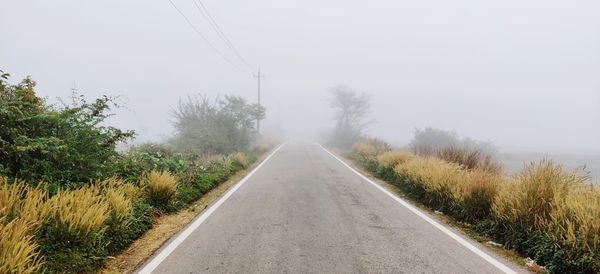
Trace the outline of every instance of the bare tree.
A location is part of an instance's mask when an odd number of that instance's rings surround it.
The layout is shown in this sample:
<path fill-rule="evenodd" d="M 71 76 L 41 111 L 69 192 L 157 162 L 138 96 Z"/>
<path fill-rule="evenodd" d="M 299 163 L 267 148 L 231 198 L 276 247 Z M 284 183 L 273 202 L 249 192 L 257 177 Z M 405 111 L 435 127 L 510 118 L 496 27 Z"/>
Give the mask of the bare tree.
<path fill-rule="evenodd" d="M 370 110 L 370 98 L 367 94 L 358 92 L 352 89 L 342 85 L 341 85 L 331 89 L 332 97 L 330 100 L 330 106 L 335 110 L 334 117 L 336 123 L 332 138 L 333 145 L 334 144 L 341 147 L 349 147 L 361 137 L 364 129 L 369 124 L 366 120 L 366 116 Z"/>

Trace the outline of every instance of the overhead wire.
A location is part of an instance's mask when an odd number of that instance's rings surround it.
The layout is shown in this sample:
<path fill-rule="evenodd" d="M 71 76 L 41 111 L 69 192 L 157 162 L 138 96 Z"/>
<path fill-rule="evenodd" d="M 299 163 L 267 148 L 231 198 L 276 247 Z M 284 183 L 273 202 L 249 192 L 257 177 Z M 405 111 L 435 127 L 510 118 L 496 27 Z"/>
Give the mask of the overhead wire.
<path fill-rule="evenodd" d="M 208 40 L 206 36 L 203 35 L 189 19 L 175 4 L 172 0 L 168 0 L 171 4 L 177 11 L 185 20 L 188 24 L 194 31 L 196 33 L 218 54 L 222 59 L 237 69 L 252 75 L 252 72 L 243 68 L 239 66 L 234 63 L 228 58 L 216 47 Z"/>
<path fill-rule="evenodd" d="M 206 6 L 205 6 L 201 0 L 192 0 L 196 7 L 199 12 L 209 24 L 217 34 L 242 62 L 251 69 L 255 68 L 242 56 L 234 45 L 224 32 L 222 29 L 213 17 Z"/>

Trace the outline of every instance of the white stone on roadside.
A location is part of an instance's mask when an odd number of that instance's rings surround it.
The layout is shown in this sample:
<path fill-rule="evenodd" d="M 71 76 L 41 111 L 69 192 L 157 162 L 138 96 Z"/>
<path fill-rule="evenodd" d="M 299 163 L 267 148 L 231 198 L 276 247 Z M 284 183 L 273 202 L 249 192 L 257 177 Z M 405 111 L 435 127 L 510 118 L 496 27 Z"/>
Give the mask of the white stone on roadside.
<path fill-rule="evenodd" d="M 498 243 L 493 241 L 488 241 L 487 244 L 497 247 L 503 247 L 503 244 Z"/>

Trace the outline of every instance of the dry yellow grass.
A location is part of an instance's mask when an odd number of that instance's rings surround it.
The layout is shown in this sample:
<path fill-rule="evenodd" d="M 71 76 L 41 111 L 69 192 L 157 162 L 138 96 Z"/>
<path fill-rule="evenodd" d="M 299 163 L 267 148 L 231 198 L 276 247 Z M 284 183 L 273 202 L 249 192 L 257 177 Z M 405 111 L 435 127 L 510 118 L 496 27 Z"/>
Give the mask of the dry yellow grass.
<path fill-rule="evenodd" d="M 590 186 L 586 188 L 575 191 L 565 197 L 557 203 L 546 225 L 552 233 L 553 239 L 576 249 L 581 249 L 591 252 L 597 252 L 600 247 L 600 193 L 598 189 Z"/>
<path fill-rule="evenodd" d="M 124 227 L 128 225 L 128 220 L 131 213 L 132 207 L 132 202 L 125 194 L 122 189 L 116 188 L 110 188 L 105 191 L 106 200 L 110 207 L 111 211 L 111 215 L 114 221 L 114 223 L 120 227 Z"/>
<path fill-rule="evenodd" d="M 589 179 L 574 172 L 565 171 L 561 165 L 548 161 L 529 164 L 516 179 L 502 187 L 494 202 L 493 209 L 496 216 L 513 227 L 522 227 L 531 230 L 544 232 L 557 243 L 573 249 L 596 253 L 600 250 L 600 192 L 597 187 L 593 186 Z"/>
<path fill-rule="evenodd" d="M 42 265 L 41 257 L 39 254 L 38 247 L 33 238 L 31 225 L 28 221 L 20 219 L 15 219 L 5 224 L 3 218 L 0 218 L 0 273 L 40 273 Z"/>
<path fill-rule="evenodd" d="M 7 178 L 3 177 L 0 177 L 0 217 L 5 217 L 11 218 L 15 215 L 18 208 L 23 195 L 25 191 L 25 186 L 23 183 L 15 181 L 13 184 L 9 183 Z"/>
<path fill-rule="evenodd" d="M 459 189 L 459 184 L 461 184 L 467 176 L 466 172 L 460 165 L 446 162 L 440 159 L 432 157 L 428 157 L 424 158 L 415 158 L 402 164 L 396 166 L 395 171 L 400 175 L 405 175 L 410 177 L 419 183 L 429 192 L 433 192 L 441 194 L 448 194 L 453 197 L 456 196 Z"/>
<path fill-rule="evenodd" d="M 353 150 L 360 155 L 366 158 L 376 157 L 377 153 L 377 149 L 375 146 L 368 144 L 359 142 L 353 145 Z"/>
<path fill-rule="evenodd" d="M 396 165 L 404 163 L 416 157 L 412 154 L 407 152 L 396 150 L 390 150 L 392 151 L 387 151 L 382 153 L 378 155 L 376 159 L 378 164 L 386 168 L 394 168 Z"/>
<path fill-rule="evenodd" d="M 471 222 L 484 218 L 489 215 L 492 203 L 497 193 L 498 187 L 505 180 L 502 176 L 495 173 L 480 169 L 469 170 L 456 163 L 450 163 L 438 158 L 432 157 L 423 158 L 421 157 L 415 157 L 396 166 L 394 170 L 401 177 L 408 179 L 409 184 L 420 186 L 423 190 L 419 190 L 419 187 L 413 188 L 406 188 L 413 194 L 422 197 L 431 206 L 438 206 L 450 211 L 450 214 L 462 221 Z"/>
<path fill-rule="evenodd" d="M 543 161 L 537 164 L 530 164 L 518 175 L 516 179 L 506 184 L 502 187 L 494 201 L 493 209 L 496 215 L 503 220 L 512 223 L 517 223 L 537 229 L 542 229 L 549 218 L 556 204 L 561 203 L 578 187 L 582 185 L 585 179 L 574 173 L 570 173 L 563 171 L 562 167 L 550 161 Z"/>
<path fill-rule="evenodd" d="M 229 156 L 230 159 L 240 164 L 244 168 L 250 165 L 250 161 L 246 155 L 243 153 L 239 152 Z"/>
<path fill-rule="evenodd" d="M 478 169 L 466 171 L 466 175 L 467 175 L 461 183 L 456 185 L 456 187 L 453 192 L 454 197 L 457 199 L 463 199 L 470 197 L 476 193 L 482 195 L 486 195 L 488 199 L 489 197 L 490 203 L 495 196 L 500 185 L 506 180 L 504 177 L 486 170 Z"/>
<path fill-rule="evenodd" d="M 23 200 L 21 202 L 18 212 L 19 218 L 27 222 L 31 225 L 31 229 L 34 231 L 38 229 L 46 222 L 53 210 L 52 204 L 48 202 L 48 195 L 46 191 L 42 189 L 36 188 L 28 188 L 27 193 Z"/>
<path fill-rule="evenodd" d="M 177 179 L 168 172 L 166 171 L 158 172 L 160 171 L 152 171 L 142 176 L 142 181 L 146 184 L 148 197 L 152 203 L 164 205 L 167 205 L 174 196 L 176 192 L 177 186 Z"/>
<path fill-rule="evenodd" d="M 142 196 L 142 192 L 139 186 L 129 183 L 125 182 L 115 177 L 110 178 L 95 183 L 104 190 L 113 189 L 120 192 L 127 198 L 133 201 L 139 200 Z"/>
<path fill-rule="evenodd" d="M 35 232 L 43 222 L 45 217 L 49 212 L 49 207 L 46 203 L 45 194 L 38 189 L 30 189 L 22 182 L 16 181 L 10 184 L 7 179 L 3 177 L 0 180 L 0 273 L 35 273 L 41 270 L 41 258 L 38 251 L 38 247 L 33 238 Z"/>
<path fill-rule="evenodd" d="M 6 178 L 0 178 L 0 218 L 4 218 L 6 222 L 15 218 L 19 218 L 29 223 L 29 227 L 33 230 L 35 230 L 43 224 L 49 215 L 53 207 L 47 202 L 47 192 L 41 188 L 28 187 L 24 182 L 16 181 L 10 184 Z"/>
<path fill-rule="evenodd" d="M 104 223 L 108 218 L 110 214 L 110 210 L 109 205 L 101 194 L 98 186 L 89 186 L 74 190 L 60 191 L 49 200 L 53 207 L 53 225 L 58 229 L 82 240 L 92 233 L 103 230 L 105 226 Z"/>

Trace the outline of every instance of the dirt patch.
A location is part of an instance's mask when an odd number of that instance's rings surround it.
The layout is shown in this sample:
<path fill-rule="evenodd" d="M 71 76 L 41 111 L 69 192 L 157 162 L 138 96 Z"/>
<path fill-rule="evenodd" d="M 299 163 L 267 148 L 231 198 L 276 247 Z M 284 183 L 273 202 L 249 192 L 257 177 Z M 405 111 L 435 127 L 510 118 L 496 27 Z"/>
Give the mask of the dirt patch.
<path fill-rule="evenodd" d="M 193 204 L 177 213 L 156 217 L 153 221 L 153 228 L 147 231 L 144 235 L 134 242 L 125 250 L 120 254 L 114 257 L 108 257 L 104 267 L 100 271 L 100 273 L 131 273 L 139 266 L 168 240 L 175 234 L 183 228 L 210 205 L 247 174 L 247 171 L 254 169 L 256 165 L 264 159 L 259 159 L 256 164 L 249 168 L 235 174 L 225 182 L 221 184 L 206 194 Z"/>

